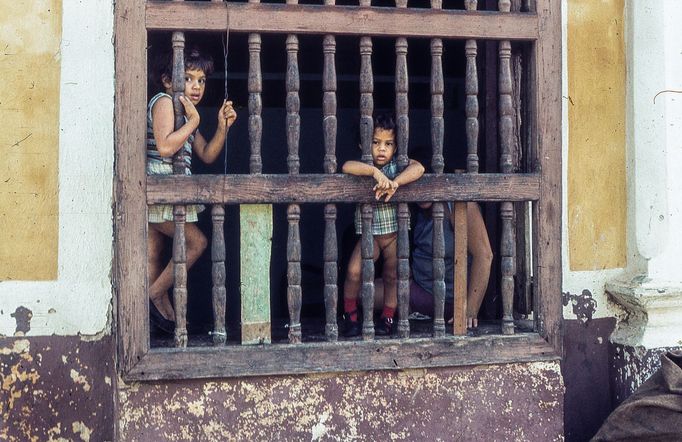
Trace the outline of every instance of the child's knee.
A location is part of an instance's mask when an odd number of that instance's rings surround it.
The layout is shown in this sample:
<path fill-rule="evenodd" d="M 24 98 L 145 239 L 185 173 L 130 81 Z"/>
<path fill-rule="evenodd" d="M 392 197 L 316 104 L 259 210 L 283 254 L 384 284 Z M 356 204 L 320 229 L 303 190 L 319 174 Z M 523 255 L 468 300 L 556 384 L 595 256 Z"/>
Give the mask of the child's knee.
<path fill-rule="evenodd" d="M 202 232 L 197 229 L 197 232 L 193 233 L 192 235 L 188 236 L 188 248 L 192 251 L 199 255 L 203 253 L 206 249 L 208 245 L 208 241 L 206 237 Z"/>
<path fill-rule="evenodd" d="M 348 265 L 346 276 L 346 280 L 356 282 L 360 281 L 362 276 L 361 266 L 361 262 L 356 262 L 353 260 L 351 260 Z"/>

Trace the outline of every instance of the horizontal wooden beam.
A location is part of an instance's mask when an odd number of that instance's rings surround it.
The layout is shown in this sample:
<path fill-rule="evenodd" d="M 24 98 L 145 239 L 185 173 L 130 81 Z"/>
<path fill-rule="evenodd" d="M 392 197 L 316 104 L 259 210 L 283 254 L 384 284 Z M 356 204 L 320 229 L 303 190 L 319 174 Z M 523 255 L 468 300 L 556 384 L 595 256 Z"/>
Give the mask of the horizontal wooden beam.
<path fill-rule="evenodd" d="M 227 15 L 225 9 L 229 9 L 229 27 L 231 32 L 244 32 L 314 34 L 360 35 L 394 37 L 436 37 L 456 39 L 481 39 L 536 40 L 539 33 L 537 16 L 533 13 L 522 13 L 472 12 L 456 10 L 403 9 L 378 7 L 298 5 L 214 2 L 190 2 L 148 1 L 146 9 L 146 26 L 148 30 L 190 30 L 225 31 L 227 24 Z"/>
<path fill-rule="evenodd" d="M 235 174 L 231 175 L 187 175 L 147 176 L 147 204 L 187 204 L 191 203 L 214 204 L 311 203 L 325 203 L 340 202 L 357 203 L 374 201 L 373 180 L 369 177 L 359 177 L 342 174 L 302 174 L 298 175 L 276 174 Z M 391 201 L 397 202 L 442 201 L 534 201 L 539 199 L 540 179 L 538 174 L 426 174 L 417 181 L 398 189 Z"/>
<path fill-rule="evenodd" d="M 256 376 L 326 372 L 341 372 L 371 370 L 400 370 L 410 368 L 428 368 L 558 360 L 553 348 L 536 333 L 522 333 L 509 336 L 498 335 L 474 338 L 464 337 L 427 338 L 406 340 L 391 339 L 387 340 L 327 343 L 277 344 L 254 346 L 201 347 L 178 349 L 172 348 L 154 349 L 147 353 L 133 369 L 123 376 L 128 380 L 156 380 Z"/>

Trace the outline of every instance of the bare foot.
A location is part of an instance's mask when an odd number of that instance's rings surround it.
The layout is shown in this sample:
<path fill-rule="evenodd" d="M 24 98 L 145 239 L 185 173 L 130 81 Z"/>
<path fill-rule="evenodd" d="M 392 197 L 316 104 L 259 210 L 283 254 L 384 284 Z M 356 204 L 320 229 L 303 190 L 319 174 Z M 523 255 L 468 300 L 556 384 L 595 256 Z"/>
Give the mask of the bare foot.
<path fill-rule="evenodd" d="M 163 293 L 162 295 L 154 297 L 150 296 L 150 299 L 159 311 L 164 318 L 171 321 L 175 321 L 175 313 L 167 293 Z"/>

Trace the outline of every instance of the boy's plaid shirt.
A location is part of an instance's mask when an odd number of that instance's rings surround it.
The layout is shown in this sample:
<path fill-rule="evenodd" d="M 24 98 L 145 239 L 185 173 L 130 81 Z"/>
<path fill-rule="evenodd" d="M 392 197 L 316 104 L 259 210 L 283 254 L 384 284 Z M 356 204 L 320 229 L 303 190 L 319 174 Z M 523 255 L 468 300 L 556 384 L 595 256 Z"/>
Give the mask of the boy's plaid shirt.
<path fill-rule="evenodd" d="M 397 215 L 397 207 L 394 203 L 373 202 L 373 212 L 372 235 L 381 235 L 395 232 L 398 230 Z M 391 161 L 380 169 L 383 174 L 388 178 L 392 180 L 396 178 L 398 174 L 398 169 L 396 161 L 392 159 Z M 362 234 L 362 228 L 361 205 L 357 205 L 355 213 L 355 229 L 357 234 Z"/>

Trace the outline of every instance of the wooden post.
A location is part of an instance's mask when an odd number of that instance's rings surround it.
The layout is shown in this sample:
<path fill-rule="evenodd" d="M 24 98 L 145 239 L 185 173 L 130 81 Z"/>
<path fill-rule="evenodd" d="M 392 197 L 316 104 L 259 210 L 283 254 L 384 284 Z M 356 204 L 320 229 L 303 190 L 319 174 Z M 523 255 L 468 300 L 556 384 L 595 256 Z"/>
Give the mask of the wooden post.
<path fill-rule="evenodd" d="M 362 293 L 363 319 L 362 335 L 364 340 L 373 340 L 375 335 L 373 318 L 374 298 L 374 255 L 372 230 L 373 210 L 373 204 L 363 204 L 361 209 L 362 213 L 362 235 L 361 244 L 362 266 Z M 372 42 L 370 37 L 361 37 L 360 44 L 361 63 L 360 82 L 360 106 L 361 116 L 360 127 L 362 154 L 362 161 L 368 164 L 373 164 L 371 152 L 373 133 L 373 76 L 371 59 L 372 49 Z M 361 6 L 369 6 L 370 0 L 361 0 Z"/>
<path fill-rule="evenodd" d="M 500 41 L 499 52 L 499 126 L 501 153 L 500 158 L 500 172 L 509 174 L 513 172 L 512 162 L 513 126 L 512 78 L 510 61 L 511 55 L 511 44 L 509 40 Z M 514 334 L 513 309 L 514 285 L 515 262 L 514 264 L 515 249 L 514 228 L 513 230 L 514 207 L 512 202 L 502 202 L 500 209 L 500 216 L 502 223 L 502 232 L 500 252 L 501 256 L 501 288 L 503 307 L 502 330 L 504 334 Z M 510 12 L 511 0 L 499 0 L 499 8 L 501 12 Z"/>
<path fill-rule="evenodd" d="M 226 289 L 225 285 L 226 275 L 225 258 L 226 254 L 225 250 L 224 229 L 225 210 L 222 204 L 214 204 L 211 211 L 213 228 L 211 249 L 212 271 L 212 301 L 214 320 L 213 341 L 215 345 L 225 345 L 227 337 L 225 325 L 226 309 Z"/>
<path fill-rule="evenodd" d="M 433 38 L 431 42 L 431 60 L 432 64 L 430 84 L 431 100 L 431 119 L 432 169 L 434 174 L 442 174 L 444 170 L 443 143 L 444 137 L 444 83 L 442 62 L 443 48 L 442 38 Z M 434 337 L 440 337 L 445 335 L 444 306 L 446 292 L 444 254 L 444 208 L 443 203 L 437 202 L 432 205 L 433 230 L 432 249 L 432 266 L 434 306 L 433 333 Z M 431 9 L 442 9 L 442 0 L 431 0 Z"/>
<path fill-rule="evenodd" d="M 270 316 L 270 278 L 262 275 L 269 275 L 270 267 L 272 240 L 272 206 L 268 204 L 260 205 L 240 205 L 240 252 L 242 344 L 271 343 Z M 262 97 L 262 76 L 260 59 L 261 45 L 261 34 L 253 33 L 248 36 L 249 54 L 249 72 L 248 77 L 249 107 L 249 137 L 251 152 L 249 164 L 251 174 L 262 174 L 261 142 L 262 138 Z M 258 0 L 249 0 L 250 3 L 258 3 Z"/>
<path fill-rule="evenodd" d="M 335 174 L 337 169 L 336 148 L 337 120 L 336 114 L 337 106 L 336 89 L 337 91 L 335 59 L 336 43 L 334 35 L 325 35 L 323 45 L 324 58 L 323 77 L 323 126 L 325 151 L 324 162 L 325 174 Z M 337 262 L 338 258 L 338 250 L 336 230 L 336 220 L 337 212 L 335 204 L 326 204 L 324 211 L 325 215 L 324 258 L 324 278 L 325 282 L 324 293 L 326 320 L 325 333 L 328 341 L 336 341 L 338 337 L 337 313 L 338 293 L 338 288 L 337 284 L 338 276 Z M 325 0 L 325 5 L 334 5 L 335 0 Z"/>
<path fill-rule="evenodd" d="M 454 300 L 453 325 L 453 335 L 466 335 L 467 327 L 467 291 L 468 287 L 467 280 L 468 265 L 467 244 L 467 202 L 455 202 L 453 211 L 454 215 L 454 286 L 455 297 Z"/>
<path fill-rule="evenodd" d="M 186 326 L 187 296 L 187 274 L 185 229 L 186 209 L 184 205 L 175 205 L 173 211 L 175 227 L 173 242 L 174 281 L 173 294 L 176 319 L 176 324 L 174 336 L 174 342 L 177 347 L 186 347 L 188 340 Z M 174 126 L 176 130 L 184 125 L 184 108 L 179 99 L 183 95 L 185 83 L 184 54 L 185 39 L 184 33 L 175 31 L 172 35 L 173 65 L 172 79 L 174 118 Z M 187 166 L 189 159 L 185 149 L 180 149 L 173 157 L 173 173 L 183 175 L 187 173 Z"/>
<path fill-rule="evenodd" d="M 300 317 L 302 301 L 301 278 L 301 247 L 299 226 L 300 216 L 300 208 L 298 204 L 290 204 L 287 211 L 288 227 L 287 255 L 288 265 L 287 275 L 288 281 L 287 295 L 289 314 L 289 331 L 288 335 L 289 343 L 300 343 L 302 339 Z M 287 37 L 286 43 L 287 59 L 286 84 L 286 108 L 287 112 L 286 123 L 286 130 L 288 150 L 287 162 L 290 175 L 298 174 L 300 166 L 299 152 L 300 128 L 300 105 L 299 90 L 300 84 L 298 62 L 298 37 L 292 34 Z M 287 0 L 287 4 L 296 4 L 298 0 Z"/>
<path fill-rule="evenodd" d="M 409 160 L 407 155 L 409 135 L 409 109 L 408 92 L 409 84 L 408 77 L 407 58 L 408 44 L 406 38 L 396 38 L 395 48 L 396 56 L 395 81 L 395 88 L 397 136 L 397 160 L 398 170 L 402 171 L 408 166 Z M 407 203 L 399 203 L 398 208 L 397 274 L 398 314 L 399 318 L 398 327 L 398 334 L 400 338 L 408 338 L 410 333 L 409 317 L 409 298 L 410 294 L 409 281 L 409 211 Z M 407 8 L 407 0 L 396 0 L 397 8 Z"/>

